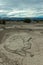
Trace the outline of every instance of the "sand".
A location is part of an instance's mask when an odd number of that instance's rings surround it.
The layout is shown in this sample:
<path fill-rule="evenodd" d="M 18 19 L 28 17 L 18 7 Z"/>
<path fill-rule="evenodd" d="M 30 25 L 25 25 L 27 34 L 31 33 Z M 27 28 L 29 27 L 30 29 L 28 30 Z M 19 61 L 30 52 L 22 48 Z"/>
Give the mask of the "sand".
<path fill-rule="evenodd" d="M 0 30 L 0 65 L 43 65 L 43 26 L 40 26 L 43 24 L 29 24 L 31 25 L 25 24 L 26 25 L 21 24 L 23 25 L 12 25 L 12 29 L 10 25 L 8 26 L 7 24 L 4 29 L 3 27 L 3 30 Z M 1 26 L 1 28 L 2 28 L 2 27 Z"/>

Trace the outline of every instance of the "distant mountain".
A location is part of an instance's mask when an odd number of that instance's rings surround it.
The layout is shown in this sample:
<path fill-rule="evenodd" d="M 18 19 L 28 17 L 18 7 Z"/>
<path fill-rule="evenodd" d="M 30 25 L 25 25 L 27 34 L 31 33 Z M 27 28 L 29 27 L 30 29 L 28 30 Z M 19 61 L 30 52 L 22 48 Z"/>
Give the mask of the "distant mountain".
<path fill-rule="evenodd" d="M 5 17 L 1 18 L 0 16 L 0 20 L 7 20 L 18 21 L 16 20 L 21 21 L 22 21 L 27 18 L 21 18 L 23 17 L 19 18 L 21 17 L 14 17 L 16 18 L 12 17 L 13 18 L 7 17 Z M 34 20 L 43 20 L 43 17 L 29 17 L 29 19 Z"/>

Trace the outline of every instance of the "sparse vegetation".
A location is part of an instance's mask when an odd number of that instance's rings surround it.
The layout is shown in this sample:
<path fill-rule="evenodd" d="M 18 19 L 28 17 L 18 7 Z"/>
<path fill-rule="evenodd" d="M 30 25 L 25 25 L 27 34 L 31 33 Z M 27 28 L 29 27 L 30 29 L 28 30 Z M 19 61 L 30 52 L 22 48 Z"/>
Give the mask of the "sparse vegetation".
<path fill-rule="evenodd" d="M 0 20 L 0 24 L 1 24 L 5 25 L 6 23 L 6 21 L 4 20 Z"/>
<path fill-rule="evenodd" d="M 4 26 L 6 24 L 4 19 L 3 22 Z"/>
<path fill-rule="evenodd" d="M 39 23 L 38 19 L 36 22 L 37 23 Z"/>
<path fill-rule="evenodd" d="M 26 23 L 31 23 L 31 19 L 27 18 L 23 21 Z"/>

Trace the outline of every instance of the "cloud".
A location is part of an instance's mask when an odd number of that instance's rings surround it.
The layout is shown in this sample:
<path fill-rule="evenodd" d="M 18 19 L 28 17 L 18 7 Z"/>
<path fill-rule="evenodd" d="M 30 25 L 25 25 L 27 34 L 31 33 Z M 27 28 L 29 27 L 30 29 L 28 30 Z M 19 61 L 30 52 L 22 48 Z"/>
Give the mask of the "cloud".
<path fill-rule="evenodd" d="M 0 16 L 2 17 L 6 15 L 7 18 L 7 16 L 10 17 L 30 17 L 43 15 L 43 0 L 0 0 Z"/>
<path fill-rule="evenodd" d="M 0 17 L 7 17 L 8 10 L 7 12 L 7 10 L 0 10 Z"/>
<path fill-rule="evenodd" d="M 7 16 L 12 17 L 30 17 L 35 15 L 33 14 L 37 11 L 30 9 L 25 9 L 27 10 L 23 9 L 25 10 L 13 10 L 7 13 Z"/>
<path fill-rule="evenodd" d="M 14 10 L 10 12 L 6 15 L 11 15 L 23 12 L 26 12 L 23 10 Z"/>
<path fill-rule="evenodd" d="M 0 15 L 2 15 L 8 17 L 36 17 L 42 15 L 43 15 L 42 12 L 43 14 L 43 9 L 39 11 L 40 10 L 30 9 L 25 9 L 27 10 L 23 9 L 25 10 L 15 9 L 16 10 L 12 9 L 14 10 L 0 10 Z"/>
<path fill-rule="evenodd" d="M 7 11 L 5 10 L 0 10 L 0 13 L 7 13 Z"/>

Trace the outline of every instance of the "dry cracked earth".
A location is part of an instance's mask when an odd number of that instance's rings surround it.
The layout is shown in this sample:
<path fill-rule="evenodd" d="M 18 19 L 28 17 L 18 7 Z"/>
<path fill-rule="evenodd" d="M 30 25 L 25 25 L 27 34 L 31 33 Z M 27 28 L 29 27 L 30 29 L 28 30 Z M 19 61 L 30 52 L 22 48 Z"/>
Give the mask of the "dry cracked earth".
<path fill-rule="evenodd" d="M 43 31 L 41 30 L 42 31 L 38 30 L 34 30 L 36 31 L 33 30 L 29 30 L 29 28 L 27 32 L 27 30 L 23 31 L 25 30 L 16 30 L 12 29 L 14 30 L 10 29 L 5 29 L 2 31 L 0 31 L 0 65 L 43 65 Z M 36 29 L 36 28 L 35 27 L 35 29 Z M 42 29 L 43 29 L 43 28 L 42 27 Z"/>

